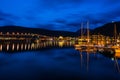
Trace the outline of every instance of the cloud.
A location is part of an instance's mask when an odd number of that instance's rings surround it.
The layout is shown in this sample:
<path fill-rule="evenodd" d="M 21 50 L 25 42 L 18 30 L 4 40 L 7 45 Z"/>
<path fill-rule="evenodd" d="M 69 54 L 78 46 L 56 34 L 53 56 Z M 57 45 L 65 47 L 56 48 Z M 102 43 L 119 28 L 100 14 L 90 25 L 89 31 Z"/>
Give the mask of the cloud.
<path fill-rule="evenodd" d="M 3 25 L 12 23 L 12 24 L 21 26 L 32 27 L 38 27 L 47 29 L 60 30 L 77 31 L 80 27 L 81 22 L 82 22 L 86 23 L 89 19 L 90 24 L 90 28 L 94 28 L 96 27 L 112 21 L 119 21 L 120 19 L 120 15 L 119 17 L 120 12 L 119 7 L 120 9 L 120 1 L 118 0 L 1 0 L 0 3 L 0 24 L 1 24 Z M 5 24 L 2 24 L 4 22 Z"/>
<path fill-rule="evenodd" d="M 9 14 L 1 12 L 0 13 L 0 24 L 5 25 L 14 25 L 14 20 L 15 20 L 19 19 L 19 17 Z"/>

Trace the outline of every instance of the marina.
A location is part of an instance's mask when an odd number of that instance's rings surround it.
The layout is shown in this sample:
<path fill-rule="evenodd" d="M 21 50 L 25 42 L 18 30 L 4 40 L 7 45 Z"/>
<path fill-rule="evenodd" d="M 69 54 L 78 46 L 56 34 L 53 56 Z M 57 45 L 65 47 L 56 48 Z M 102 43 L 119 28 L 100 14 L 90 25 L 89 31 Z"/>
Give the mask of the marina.
<path fill-rule="evenodd" d="M 120 0 L 0 0 L 0 80 L 120 80 L 120 9 Z"/>
<path fill-rule="evenodd" d="M 120 33 L 118 36 L 117 31 L 117 27 L 115 23 L 111 23 L 114 24 L 114 35 L 112 36 L 108 36 L 97 33 L 98 34 L 91 34 L 90 30 L 89 29 L 89 21 L 87 21 L 87 23 L 83 25 L 83 22 L 81 25 L 80 35 L 76 36 L 62 36 L 64 35 L 55 36 L 45 35 L 37 33 L 19 32 L 0 32 L 0 57 L 1 61 L 0 66 L 0 76 L 1 74 L 0 80 L 10 80 L 8 79 L 15 80 L 82 80 L 102 80 L 106 79 L 119 80 L 120 78 Z M 86 26 L 86 29 L 84 29 L 84 26 Z"/>

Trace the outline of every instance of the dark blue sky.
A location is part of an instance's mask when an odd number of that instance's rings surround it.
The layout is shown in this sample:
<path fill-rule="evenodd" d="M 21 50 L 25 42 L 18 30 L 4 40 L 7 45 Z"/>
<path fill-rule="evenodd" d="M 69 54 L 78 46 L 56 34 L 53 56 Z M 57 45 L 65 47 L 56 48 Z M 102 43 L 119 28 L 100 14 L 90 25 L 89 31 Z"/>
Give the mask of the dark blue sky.
<path fill-rule="evenodd" d="M 84 22 L 84 25 L 88 19 L 89 20 L 91 29 L 92 28 L 94 28 L 109 22 L 116 21 L 120 21 L 120 0 L 0 0 L 0 24 L 1 26 L 6 25 L 13 25 L 29 27 L 38 27 L 43 28 L 57 30 L 58 30 L 77 31 L 80 27 L 81 22 Z"/>

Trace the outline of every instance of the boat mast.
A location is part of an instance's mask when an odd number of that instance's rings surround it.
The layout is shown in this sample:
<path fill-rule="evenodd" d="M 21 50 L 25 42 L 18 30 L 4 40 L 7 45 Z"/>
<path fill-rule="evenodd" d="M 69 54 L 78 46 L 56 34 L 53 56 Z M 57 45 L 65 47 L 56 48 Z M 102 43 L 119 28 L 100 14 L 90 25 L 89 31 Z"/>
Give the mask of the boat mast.
<path fill-rule="evenodd" d="M 117 42 L 117 35 L 116 24 L 114 24 L 114 35 L 115 45 Z"/>
<path fill-rule="evenodd" d="M 89 26 L 89 21 L 87 21 L 87 40 L 88 44 L 90 41 L 90 37 Z"/>
<path fill-rule="evenodd" d="M 81 40 L 83 37 L 83 23 L 81 23 Z"/>

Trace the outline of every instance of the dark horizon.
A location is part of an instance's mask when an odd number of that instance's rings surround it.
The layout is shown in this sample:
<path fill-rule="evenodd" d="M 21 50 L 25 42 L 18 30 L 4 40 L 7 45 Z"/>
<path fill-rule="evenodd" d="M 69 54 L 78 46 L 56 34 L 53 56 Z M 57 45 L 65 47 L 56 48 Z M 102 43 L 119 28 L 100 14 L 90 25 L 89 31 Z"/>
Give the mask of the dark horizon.
<path fill-rule="evenodd" d="M 12 28 L 17 27 L 15 28 L 19 27 L 24 28 L 28 29 L 26 28 L 31 29 L 39 29 L 43 30 L 56 31 L 62 31 L 65 32 L 63 31 L 68 32 L 78 32 L 81 28 L 81 24 L 79 28 L 77 28 L 79 29 L 75 31 L 63 30 L 58 30 L 60 29 L 57 30 L 44 28 L 38 27 L 31 27 L 23 26 L 11 25 L 3 25 L 5 26 L 0 26 L 0 28 L 5 27 L 10 27 Z M 111 25 L 111 24 L 118 23 L 118 27 L 120 22 L 120 21 L 116 21 L 118 22 L 112 22 L 104 24 L 100 26 L 98 26 L 95 28 L 93 28 L 89 27 L 90 30 L 95 30 L 96 29 L 104 26 L 110 24 L 109 27 L 110 25 L 110 27 L 115 25 Z M 86 29 L 87 29 L 86 24 L 85 24 L 83 28 Z M 90 25 L 90 24 L 89 23 L 89 25 Z"/>

